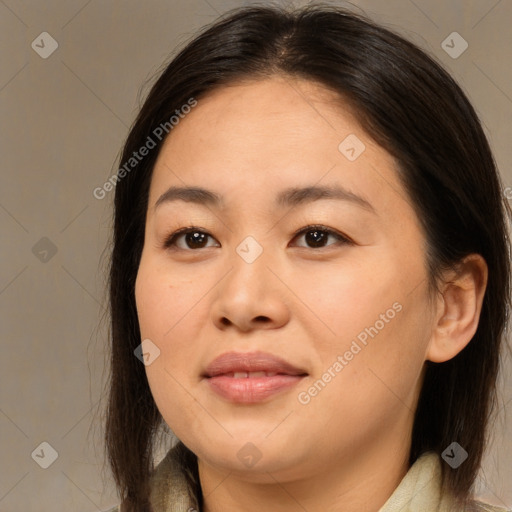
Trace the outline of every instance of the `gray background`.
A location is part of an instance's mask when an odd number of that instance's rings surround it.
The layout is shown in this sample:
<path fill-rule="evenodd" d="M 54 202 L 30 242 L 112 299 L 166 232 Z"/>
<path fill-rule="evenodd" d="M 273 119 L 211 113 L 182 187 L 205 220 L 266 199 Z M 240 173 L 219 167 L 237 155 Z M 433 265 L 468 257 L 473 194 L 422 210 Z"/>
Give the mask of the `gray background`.
<path fill-rule="evenodd" d="M 1 262 L 0 276 L 1 338 L 2 344 L 0 402 L 0 512 L 72 510 L 78 512 L 104 510 L 117 502 L 110 475 L 104 467 L 101 424 L 104 407 L 104 396 L 107 321 L 105 317 L 105 269 L 113 193 L 98 201 L 91 192 L 115 172 L 120 147 L 139 106 L 141 85 L 155 73 L 176 47 L 189 39 L 196 30 L 229 8 L 254 3 L 230 0 L 104 0 L 0 0 L 0 143 L 1 167 L 0 188 Z M 380 22 L 406 36 L 436 56 L 462 85 L 482 118 L 503 177 L 505 193 L 512 198 L 512 193 L 512 154 L 509 129 L 512 119 L 512 2 L 501 0 L 449 1 L 369 0 L 352 3 Z M 493 445 L 489 448 L 478 492 L 497 504 L 512 506 L 512 464 L 511 419 L 512 403 L 511 364 L 507 358 Z M 470 44 L 463 54 L 453 59 L 440 45 L 455 30 Z M 40 33 L 47 32 L 58 42 L 58 49 L 45 60 L 31 47 L 33 40 L 42 47 Z M 47 441 L 59 456 L 46 470 L 37 464 L 50 461 L 51 449 L 37 447 Z M 45 38 L 44 52 L 51 47 Z"/>

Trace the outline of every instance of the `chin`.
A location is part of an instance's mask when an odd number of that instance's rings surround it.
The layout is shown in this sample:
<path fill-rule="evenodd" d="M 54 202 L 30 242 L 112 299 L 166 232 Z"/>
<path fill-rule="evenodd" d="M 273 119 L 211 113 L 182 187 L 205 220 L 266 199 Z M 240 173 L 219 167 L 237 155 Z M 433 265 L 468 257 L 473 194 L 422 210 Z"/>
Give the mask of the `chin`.
<path fill-rule="evenodd" d="M 233 434 L 233 438 L 226 434 L 220 438 L 209 436 L 196 437 L 189 439 L 182 439 L 186 446 L 197 456 L 199 460 L 221 472 L 230 472 L 247 481 L 263 483 L 276 482 L 268 475 L 280 475 L 278 479 L 291 479 L 297 476 L 302 461 L 307 460 L 306 454 L 301 454 L 296 443 L 291 441 L 299 439 L 295 434 L 286 436 L 283 431 L 280 435 L 272 439 L 263 435 L 256 439 L 254 435 L 246 434 Z"/>

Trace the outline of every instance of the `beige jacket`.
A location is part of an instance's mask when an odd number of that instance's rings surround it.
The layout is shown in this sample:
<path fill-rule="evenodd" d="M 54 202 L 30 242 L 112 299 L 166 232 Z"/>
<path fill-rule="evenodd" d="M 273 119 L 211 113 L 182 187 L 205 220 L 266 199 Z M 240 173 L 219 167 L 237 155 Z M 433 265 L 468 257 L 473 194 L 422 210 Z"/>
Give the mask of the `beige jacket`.
<path fill-rule="evenodd" d="M 442 495 L 440 486 L 441 468 L 439 457 L 434 453 L 428 453 L 421 456 L 413 465 L 390 497 L 378 512 L 512 512 L 505 509 L 474 501 L 472 507 L 463 511 L 455 506 L 450 496 Z M 185 477 L 180 469 L 175 457 L 174 450 L 170 450 L 166 456 L 158 466 L 152 479 L 152 493 L 151 498 L 154 512 L 197 512 L 193 505 L 194 501 L 189 494 Z M 108 512 L 123 512 L 117 507 Z"/>

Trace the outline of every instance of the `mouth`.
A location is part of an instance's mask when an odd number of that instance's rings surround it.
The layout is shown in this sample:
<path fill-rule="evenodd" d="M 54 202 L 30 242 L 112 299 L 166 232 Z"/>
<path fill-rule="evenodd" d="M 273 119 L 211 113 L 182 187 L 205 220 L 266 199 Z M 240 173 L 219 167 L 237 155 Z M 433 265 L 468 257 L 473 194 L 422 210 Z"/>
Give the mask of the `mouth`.
<path fill-rule="evenodd" d="M 248 372 L 244 371 L 233 372 L 224 374 L 220 374 L 228 377 L 237 378 L 255 378 L 268 377 L 272 377 L 278 374 L 277 372 L 257 371 L 252 371 Z"/>
<path fill-rule="evenodd" d="M 299 383 L 302 379 L 308 375 L 306 371 L 274 355 L 262 352 L 241 353 L 231 352 L 222 355 L 213 360 L 207 367 L 202 375 L 213 392 L 228 401 L 238 403 L 248 404 L 261 402 L 290 389 Z"/>

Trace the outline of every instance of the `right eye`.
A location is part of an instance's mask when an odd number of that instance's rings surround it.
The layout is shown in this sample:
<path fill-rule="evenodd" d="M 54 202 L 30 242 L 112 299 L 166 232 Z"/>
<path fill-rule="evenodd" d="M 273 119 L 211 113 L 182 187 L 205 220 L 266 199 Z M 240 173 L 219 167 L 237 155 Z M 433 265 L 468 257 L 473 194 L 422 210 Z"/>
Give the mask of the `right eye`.
<path fill-rule="evenodd" d="M 194 226 L 190 226 L 178 230 L 166 237 L 163 246 L 167 249 L 192 250 L 201 249 L 207 247 L 212 247 L 207 245 L 208 237 L 213 239 L 210 234 Z M 212 245 L 216 247 L 220 245 Z"/>

